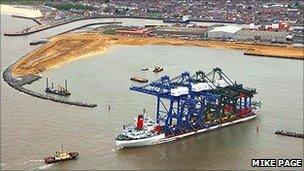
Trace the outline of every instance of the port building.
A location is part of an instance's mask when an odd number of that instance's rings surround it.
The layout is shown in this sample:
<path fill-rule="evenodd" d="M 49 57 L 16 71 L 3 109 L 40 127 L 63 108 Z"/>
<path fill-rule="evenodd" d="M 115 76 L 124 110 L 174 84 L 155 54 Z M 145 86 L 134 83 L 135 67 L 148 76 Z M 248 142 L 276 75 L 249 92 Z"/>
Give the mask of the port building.
<path fill-rule="evenodd" d="M 241 41 L 253 41 L 270 42 L 283 43 L 287 43 L 291 41 L 293 36 L 289 33 L 287 32 L 283 32 L 265 31 L 257 31 L 251 30 L 243 29 L 235 33 L 235 37 L 234 38 Z"/>
<path fill-rule="evenodd" d="M 216 27 L 211 30 L 207 33 L 207 37 L 211 39 L 234 39 L 235 37 L 236 32 L 240 31 L 242 29 L 241 27 L 233 26 L 218 26 L 220 27 Z"/>
<path fill-rule="evenodd" d="M 293 42 L 296 43 L 304 44 L 304 27 L 302 26 L 295 26 L 291 28 L 293 36 Z"/>
<path fill-rule="evenodd" d="M 187 27 L 169 26 L 162 26 L 164 27 L 159 27 L 155 29 L 153 33 L 157 35 L 161 35 L 172 36 L 180 36 L 197 37 L 206 38 L 207 36 L 208 29 L 207 28 L 197 27 Z"/>

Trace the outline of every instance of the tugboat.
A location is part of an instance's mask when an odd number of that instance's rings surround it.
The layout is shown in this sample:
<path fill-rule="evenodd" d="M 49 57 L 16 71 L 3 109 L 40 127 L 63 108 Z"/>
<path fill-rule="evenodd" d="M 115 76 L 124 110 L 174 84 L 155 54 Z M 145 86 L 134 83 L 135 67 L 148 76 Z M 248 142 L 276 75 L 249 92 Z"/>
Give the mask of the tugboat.
<path fill-rule="evenodd" d="M 63 150 L 57 150 L 55 154 L 55 156 L 51 157 L 47 157 L 43 160 L 45 160 L 45 163 L 49 164 L 58 162 L 67 160 L 76 159 L 79 154 L 78 152 L 71 152 L 67 153 L 66 151 L 62 149 Z"/>
<path fill-rule="evenodd" d="M 67 90 L 67 79 L 65 79 L 65 87 L 58 85 L 58 88 L 56 89 L 55 90 L 53 82 L 50 84 L 52 84 L 50 88 L 48 85 L 48 77 L 46 77 L 46 85 L 45 92 L 47 93 L 51 93 L 63 96 L 68 96 L 72 94 Z"/>
<path fill-rule="evenodd" d="M 163 68 L 162 67 L 156 66 L 153 71 L 155 73 L 157 73 L 163 71 Z"/>

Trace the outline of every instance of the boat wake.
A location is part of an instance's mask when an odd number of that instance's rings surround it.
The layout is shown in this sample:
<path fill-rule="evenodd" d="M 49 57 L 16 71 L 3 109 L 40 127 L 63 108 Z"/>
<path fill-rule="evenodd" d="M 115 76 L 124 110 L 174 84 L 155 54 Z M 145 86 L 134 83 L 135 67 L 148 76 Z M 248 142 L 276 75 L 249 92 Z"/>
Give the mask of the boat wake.
<path fill-rule="evenodd" d="M 112 149 L 112 152 L 115 152 L 121 149 L 123 149 L 123 147 L 118 147 L 114 149 Z"/>
<path fill-rule="evenodd" d="M 37 167 L 34 169 L 33 170 L 37 169 L 40 170 L 48 169 L 56 164 L 54 163 L 50 164 L 47 164 Z"/>
<path fill-rule="evenodd" d="M 6 169 L 14 166 L 18 166 L 27 164 L 31 163 L 44 162 L 44 160 L 40 159 L 34 159 L 30 160 L 23 162 L 8 164 L 10 163 L 1 163 L 1 167 L 6 167 Z"/>
<path fill-rule="evenodd" d="M 4 167 L 6 164 L 5 163 L 1 163 L 1 167 Z"/>

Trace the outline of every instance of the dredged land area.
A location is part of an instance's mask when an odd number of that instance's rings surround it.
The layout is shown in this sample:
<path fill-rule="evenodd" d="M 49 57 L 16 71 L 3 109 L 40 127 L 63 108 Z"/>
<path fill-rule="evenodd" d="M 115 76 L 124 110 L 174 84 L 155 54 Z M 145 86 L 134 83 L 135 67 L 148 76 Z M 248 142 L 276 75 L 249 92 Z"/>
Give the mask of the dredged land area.
<path fill-rule="evenodd" d="M 114 45 L 186 45 L 217 48 L 228 48 L 242 50 L 248 53 L 256 55 L 280 57 L 285 58 L 304 59 L 303 48 L 288 46 L 278 46 L 254 44 L 250 43 L 234 42 L 211 41 L 207 40 L 203 41 L 195 40 L 182 40 L 176 39 L 154 38 L 130 37 L 106 35 L 97 33 L 71 33 L 53 37 L 49 43 L 31 52 L 13 66 L 12 71 L 14 75 L 19 76 L 29 74 L 36 74 L 49 68 L 63 64 L 72 60 L 77 59 L 90 54 L 104 51 Z"/>

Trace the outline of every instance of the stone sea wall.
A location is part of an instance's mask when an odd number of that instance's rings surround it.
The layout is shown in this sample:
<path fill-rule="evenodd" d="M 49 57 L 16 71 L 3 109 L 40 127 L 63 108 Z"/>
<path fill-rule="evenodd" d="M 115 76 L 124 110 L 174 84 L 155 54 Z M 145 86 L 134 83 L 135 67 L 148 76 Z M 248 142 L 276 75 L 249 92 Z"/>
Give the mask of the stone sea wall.
<path fill-rule="evenodd" d="M 56 97 L 50 96 L 33 91 L 23 87 L 23 85 L 28 84 L 30 84 L 35 81 L 41 78 L 41 76 L 37 75 L 32 75 L 32 74 L 19 77 L 14 77 L 11 70 L 14 64 L 11 64 L 3 73 L 3 79 L 12 87 L 19 91 L 29 95 L 43 99 L 61 103 L 78 106 L 85 107 L 90 107 L 92 108 L 98 106 L 95 104 L 88 103 L 76 101 L 70 101 L 65 99 L 61 99 Z"/>

